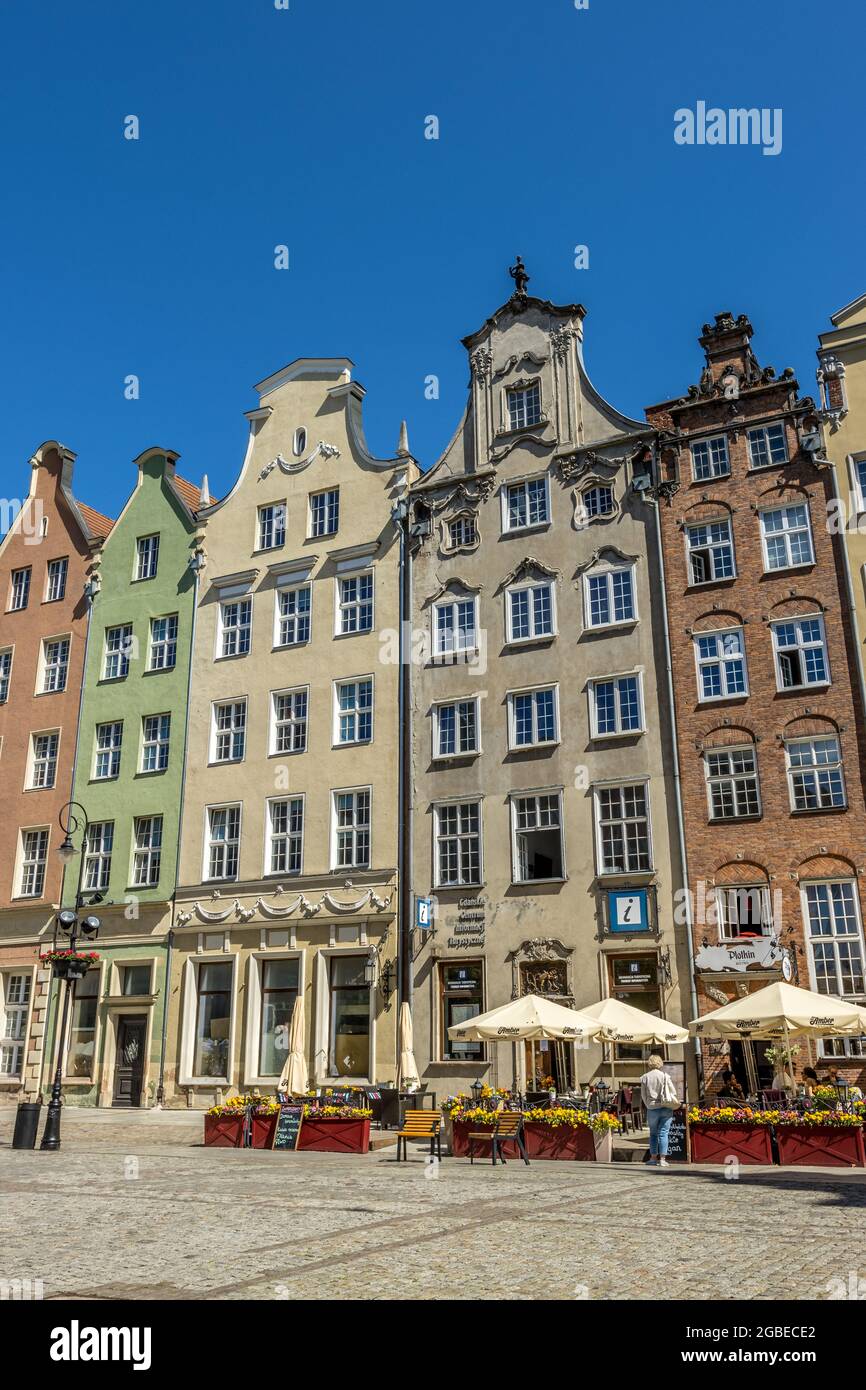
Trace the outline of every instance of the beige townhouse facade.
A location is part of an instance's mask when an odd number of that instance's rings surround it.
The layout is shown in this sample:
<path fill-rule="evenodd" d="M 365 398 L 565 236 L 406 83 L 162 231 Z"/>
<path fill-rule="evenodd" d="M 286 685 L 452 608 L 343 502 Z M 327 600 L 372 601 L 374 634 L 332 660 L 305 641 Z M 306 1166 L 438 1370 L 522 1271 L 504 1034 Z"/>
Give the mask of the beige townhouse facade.
<path fill-rule="evenodd" d="M 583 306 L 553 304 L 527 294 L 525 272 L 518 262 L 515 294 L 464 341 L 472 374 L 466 411 L 441 459 L 412 489 L 413 621 L 419 659 L 413 667 L 413 887 L 421 899 L 412 936 L 415 1045 L 421 1080 L 440 1095 L 465 1090 L 475 1080 L 530 1089 L 562 1088 L 598 1075 L 602 1049 L 538 1043 L 485 1045 L 449 1040 L 448 1027 L 530 991 L 579 1007 L 611 995 L 679 1023 L 691 1015 L 688 946 L 674 896 L 681 885 L 661 582 L 652 483 L 652 430 L 613 409 L 591 385 L 583 361 Z M 645 1050 L 623 1044 L 611 1059 L 619 1080 L 639 1077 Z"/>
<path fill-rule="evenodd" d="M 166 1087 L 167 1104 L 203 1107 L 236 1090 L 273 1091 L 286 1058 L 289 1024 L 296 998 L 304 999 L 310 1084 L 387 1082 L 395 1079 L 397 951 L 399 537 L 390 513 L 412 479 L 414 466 L 405 448 L 392 459 L 374 459 L 365 443 L 361 414 L 364 388 L 352 380 L 352 362 L 341 359 L 299 359 L 258 385 L 259 407 L 249 412 L 250 440 L 239 479 L 228 495 L 199 514 L 205 530 L 193 655 L 180 866 L 175 918 Z"/>

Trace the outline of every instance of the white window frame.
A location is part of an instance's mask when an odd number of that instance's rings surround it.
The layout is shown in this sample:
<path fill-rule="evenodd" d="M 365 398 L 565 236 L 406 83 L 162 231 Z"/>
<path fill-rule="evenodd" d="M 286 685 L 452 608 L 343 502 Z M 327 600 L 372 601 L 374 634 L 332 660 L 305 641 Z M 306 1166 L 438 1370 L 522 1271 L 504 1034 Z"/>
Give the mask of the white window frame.
<path fill-rule="evenodd" d="M 283 548 L 286 540 L 287 518 L 287 508 L 286 499 L 261 504 L 257 507 L 256 524 L 255 551 L 269 551 Z"/>
<path fill-rule="evenodd" d="M 332 747 L 337 748 L 369 745 L 374 741 L 375 684 L 373 674 L 334 679 L 332 686 L 333 723 L 332 728 Z M 356 737 L 345 739 L 340 737 L 342 715 L 347 715 L 351 718 L 356 734 L 361 717 L 369 713 L 370 736 L 363 739 Z M 340 693 L 342 688 L 355 687 L 355 702 L 348 710 L 340 710 Z M 369 708 L 365 709 L 358 702 L 360 685 L 369 685 L 370 697 Z"/>
<path fill-rule="evenodd" d="M 17 891 L 14 897 L 29 901 L 34 901 L 44 897 L 50 842 L 50 826 L 37 826 L 20 826 L 18 837 L 16 876 Z M 29 836 L 44 836 L 44 840 L 40 840 L 40 846 L 45 851 L 38 856 L 27 854 L 27 840 Z M 26 873 L 31 866 L 35 871 L 34 882 L 38 879 L 38 891 L 24 891 Z"/>
<path fill-rule="evenodd" d="M 115 839 L 115 820 L 103 820 L 89 823 L 84 852 L 84 861 L 82 883 L 84 891 L 91 892 L 105 891 L 109 886 Z M 91 865 L 97 868 L 96 881 L 91 883 Z M 105 827 L 110 827 L 110 841 L 106 849 Z M 95 832 L 99 831 L 98 842 Z"/>
<path fill-rule="evenodd" d="M 441 888 L 481 887 L 484 882 L 483 798 L 475 795 L 445 799 L 432 804 L 431 810 L 433 845 L 432 862 L 434 887 Z M 459 847 L 462 843 L 477 839 L 477 877 L 463 877 L 461 869 L 457 878 L 445 882 L 440 875 L 441 860 L 439 851 L 442 840 L 456 840 L 458 848 L 458 863 L 460 858 Z M 458 807 L 458 827 L 454 834 L 442 834 L 440 818 L 443 811 Z M 477 807 L 477 831 L 469 831 L 462 828 L 463 809 L 469 806 Z"/>
<path fill-rule="evenodd" d="M 534 749 L 556 747 L 560 742 L 559 685 L 553 681 L 537 685 L 511 690 L 506 693 L 508 747 L 511 752 L 519 753 Z M 531 697 L 531 707 L 532 739 L 529 743 L 517 743 L 515 701 L 521 697 Z M 539 739 L 538 734 L 538 695 L 549 692 L 553 693 L 553 712 L 554 732 L 552 738 Z"/>
<path fill-rule="evenodd" d="M 730 583 L 738 577 L 738 573 L 732 522 L 731 517 L 717 517 L 709 520 L 691 523 L 684 526 L 684 535 L 686 551 L 687 581 L 690 588 L 704 587 L 719 583 Z M 708 539 L 706 544 L 692 545 L 692 533 L 703 528 L 709 533 L 713 527 L 727 527 L 728 536 L 727 541 Z M 711 573 L 706 579 L 695 579 L 692 563 L 693 554 L 699 551 L 706 551 L 710 558 Z M 716 553 L 722 546 L 727 546 L 730 551 L 731 574 L 717 574 Z"/>
<path fill-rule="evenodd" d="M 373 867 L 373 793 L 372 784 L 363 786 L 332 788 L 330 793 L 331 847 L 331 872 L 343 872 L 349 869 L 366 869 Z M 341 829 L 338 825 L 338 809 L 337 800 L 338 796 L 350 796 L 354 797 L 353 823 L 351 829 L 353 848 L 352 862 L 344 864 L 340 864 L 338 848 Z M 366 793 L 368 797 L 368 819 L 366 824 L 368 842 L 368 856 L 366 864 L 357 860 L 357 834 L 364 829 L 364 822 L 357 822 L 357 797 Z"/>
<path fill-rule="evenodd" d="M 34 996 L 34 973 L 32 967 L 4 966 L 0 971 L 0 1083 L 21 1082 L 24 1074 Z M 23 1000 L 10 997 L 10 987 L 13 980 L 22 980 L 22 992 L 27 995 Z M 2 1069 L 3 1052 L 11 1053 L 13 1064 L 9 1070 Z M 14 1027 L 10 1027 L 10 1017 L 16 1020 Z M 18 1066 L 14 1066 L 17 1055 Z"/>
<path fill-rule="evenodd" d="M 843 992 L 841 986 L 842 974 L 837 946 L 840 941 L 847 943 L 856 942 L 859 949 L 861 973 L 866 977 L 866 943 L 864 939 L 862 912 L 857 878 L 837 878 L 818 880 L 801 880 L 800 887 L 804 935 L 806 940 L 810 981 L 813 991 L 822 993 L 813 953 L 813 943 L 818 942 L 828 942 L 833 944 L 835 987 L 829 997 L 835 994 L 843 998 L 862 1000 L 865 992 Z M 824 888 L 828 890 L 827 897 L 831 905 L 831 919 L 835 925 L 836 918 L 832 905 L 832 894 L 829 890 L 836 885 L 850 886 L 856 921 L 856 930 L 844 933 L 812 934 L 807 889 L 812 888 Z"/>
<path fill-rule="evenodd" d="M 779 619 L 770 623 L 771 635 L 776 675 L 776 688 L 779 693 L 806 689 L 821 688 L 831 684 L 830 664 L 825 622 L 822 614 L 810 613 L 794 617 Z M 803 681 L 799 684 L 783 684 L 781 659 L 782 655 L 795 651 L 800 653 L 801 674 L 805 674 L 805 664 L 802 653 L 808 650 L 816 650 L 819 644 L 823 649 L 825 674 L 822 679 L 815 681 Z M 793 625 L 797 630 L 797 642 L 793 647 L 779 648 L 777 630 L 781 625 Z M 804 645 L 802 639 L 802 623 L 814 621 L 819 624 L 821 635 L 820 643 L 809 642 Z"/>
<path fill-rule="evenodd" d="M 695 661 L 698 703 L 704 704 L 727 700 L 748 698 L 749 692 L 749 680 L 744 627 L 736 626 L 722 629 L 694 631 L 692 635 Z M 716 695 L 704 693 L 703 668 L 718 665 L 722 689 Z M 735 663 L 742 664 L 744 690 L 728 690 L 728 668 Z M 710 638 L 715 640 L 717 648 L 715 657 L 701 657 L 699 641 Z M 724 651 L 724 640 L 734 634 L 738 635 L 741 650 L 735 653 Z"/>
<path fill-rule="evenodd" d="M 268 949 L 254 952 L 248 957 L 247 974 L 246 1043 L 243 1076 L 243 1087 L 274 1087 L 279 1076 L 261 1074 L 259 1069 L 261 1060 L 261 1031 L 265 968 L 270 962 L 285 961 L 296 961 L 298 970 L 298 997 L 305 998 L 305 954 L 301 949 Z"/>
<path fill-rule="evenodd" d="M 275 605 L 274 638 L 274 649 L 282 650 L 305 645 L 312 639 L 312 585 L 308 580 L 299 584 L 276 588 Z M 281 611 L 283 598 L 292 595 L 297 596 L 305 591 L 309 596 L 309 606 L 305 613 L 298 613 L 296 596 L 296 611 L 292 614 L 283 616 Z M 300 623 L 306 621 L 308 631 L 306 636 L 283 642 L 281 630 L 283 622 L 291 623 L 296 634 Z"/>
<path fill-rule="evenodd" d="M 114 625 L 105 629 L 101 680 L 124 680 L 128 675 L 133 646 L 133 625 L 128 623 Z M 115 633 L 120 635 L 117 646 L 110 645 Z M 117 670 L 113 669 L 116 662 Z"/>
<path fill-rule="evenodd" d="M 584 606 L 583 623 L 585 631 L 600 631 L 634 626 L 639 617 L 637 596 L 636 565 L 633 561 L 623 564 L 608 565 L 593 568 L 583 574 L 583 596 Z M 622 573 L 628 573 L 631 598 L 632 616 L 619 618 L 612 616 L 608 622 L 591 623 L 592 610 L 590 584 L 592 580 L 605 579 L 607 610 L 613 616 L 614 610 L 613 576 Z"/>
<path fill-rule="evenodd" d="M 783 422 L 777 421 L 766 425 L 753 427 L 747 430 L 747 444 L 750 472 L 771 467 L 776 467 L 789 461 L 789 456 L 787 440 L 787 433 Z M 776 459 L 772 459 L 772 447 L 769 436 L 771 430 L 781 430 L 784 457 Z M 766 460 L 757 463 L 755 457 L 756 449 L 766 451 Z"/>
<path fill-rule="evenodd" d="M 337 534 L 339 530 L 340 513 L 340 488 L 340 486 L 318 490 L 308 495 L 308 520 L 307 533 L 308 539 L 321 538 Z M 332 528 L 326 525 L 324 529 L 316 529 L 316 509 L 314 504 L 318 498 L 327 499 L 334 496 L 337 500 L 332 504 L 326 500 L 324 504 L 324 515 L 326 523 L 331 519 L 331 515 L 335 512 L 335 523 Z"/>
<path fill-rule="evenodd" d="M 160 545 L 160 533 L 152 533 L 136 537 L 135 565 L 134 582 L 142 582 L 157 577 Z"/>
<path fill-rule="evenodd" d="M 177 648 L 179 633 L 179 613 L 171 613 L 150 618 L 149 637 L 148 672 L 175 670 L 177 663 Z M 156 623 L 167 623 L 166 636 L 158 639 L 154 635 Z M 157 662 L 157 654 L 166 657 L 170 652 L 174 658 L 169 662 L 164 659 Z"/>
<path fill-rule="evenodd" d="M 524 581 L 507 587 L 504 594 L 505 610 L 506 643 L 510 645 L 521 646 L 531 643 L 551 642 L 558 634 L 557 625 L 556 589 L 553 579 L 541 579 Z M 529 633 L 525 636 L 515 636 L 514 629 L 513 600 L 515 596 L 527 592 L 530 596 L 528 605 Z M 548 593 L 550 612 L 550 631 L 536 631 L 535 606 L 533 596 L 536 590 L 546 589 Z"/>
<path fill-rule="evenodd" d="M 238 597 L 221 600 L 219 604 L 217 647 L 217 660 L 226 660 L 245 657 L 250 654 L 252 647 L 253 603 L 251 595 L 242 595 Z M 235 610 L 233 619 L 227 620 L 227 610 Z M 234 643 L 234 650 L 227 650 L 230 643 Z"/>
<path fill-rule="evenodd" d="M 434 658 L 455 657 L 478 653 L 479 629 L 479 607 L 477 594 L 458 598 L 443 599 L 433 605 L 431 618 L 432 634 L 432 649 Z M 457 623 L 457 610 L 459 605 L 472 604 L 472 614 L 471 643 L 459 646 L 455 640 L 450 647 L 440 647 L 439 610 L 450 609 L 452 622 L 449 631 L 453 639 L 458 638 L 461 630 Z"/>
<path fill-rule="evenodd" d="M 46 578 L 45 603 L 61 602 L 65 597 L 68 578 L 68 571 L 69 561 L 68 556 L 54 558 L 47 563 Z"/>
<path fill-rule="evenodd" d="M 706 785 L 708 812 L 708 820 L 713 824 L 723 824 L 760 818 L 763 814 L 757 746 L 753 744 L 739 743 L 704 748 L 702 756 Z M 757 810 L 737 811 L 732 815 L 717 815 L 714 811 L 712 792 L 714 785 L 729 784 L 735 804 L 737 800 L 736 783 L 746 781 L 753 783 L 757 805 Z M 731 755 L 749 753 L 752 759 L 753 767 L 751 771 L 738 771 L 730 766 Z M 709 759 L 713 757 L 727 757 L 729 765 L 725 772 L 711 773 Z"/>
<path fill-rule="evenodd" d="M 159 886 L 162 868 L 162 855 L 164 847 L 164 818 L 161 812 L 134 816 L 131 843 L 130 887 L 142 889 L 153 889 Z M 148 845 L 139 845 L 139 827 L 150 822 L 151 829 Z M 148 868 L 147 878 L 143 881 L 137 876 L 140 864 L 146 864 Z M 152 842 L 154 826 L 159 822 L 159 841 L 157 845 Z M 154 879 L 152 871 L 154 860 L 157 864 L 158 871 Z"/>
<path fill-rule="evenodd" d="M 71 648 L 71 637 L 67 634 L 42 639 L 40 651 L 40 664 L 37 694 L 59 694 L 65 692 L 68 682 Z M 59 659 L 54 659 L 54 648 L 61 654 Z"/>
<path fill-rule="evenodd" d="M 632 738 L 640 736 L 646 732 L 645 706 L 642 669 L 591 678 L 587 683 L 590 734 L 593 739 Z M 614 685 L 614 699 L 616 728 L 612 731 L 602 732 L 598 726 L 597 686 L 610 684 Z M 635 681 L 637 690 L 639 724 L 635 729 L 622 728 L 622 703 L 620 693 L 620 682 Z"/>
<path fill-rule="evenodd" d="M 285 793 L 267 798 L 265 808 L 265 835 L 263 873 L 263 878 L 296 877 L 303 875 L 306 822 L 306 793 Z M 275 836 L 273 825 L 273 814 L 275 806 L 291 802 L 300 802 L 301 820 L 300 833 L 288 832 L 284 835 Z M 273 848 L 276 839 L 284 840 L 288 843 L 294 840 L 298 841 L 299 851 L 298 855 L 299 861 L 297 869 L 284 868 L 275 870 L 272 866 Z"/>
<path fill-rule="evenodd" d="M 97 781 L 105 781 L 116 780 L 119 775 L 122 756 L 122 749 L 124 720 L 109 720 L 97 723 L 94 730 L 94 750 L 92 780 Z M 109 755 L 109 768 L 112 768 L 116 757 L 116 768 L 106 773 L 100 773 L 99 768 L 100 753 Z M 111 730 L 111 742 L 105 747 L 100 747 L 100 733 L 102 729 Z M 119 736 L 115 743 L 115 734 L 119 729 Z"/>
<path fill-rule="evenodd" d="M 7 703 L 10 695 L 14 648 L 10 646 L 0 649 L 0 705 Z"/>
<path fill-rule="evenodd" d="M 50 730 L 39 730 L 31 733 L 29 743 L 25 789 L 30 790 L 50 790 L 56 787 L 60 748 L 61 734 L 60 728 Z M 37 750 L 37 740 L 54 740 L 53 750 L 46 755 L 44 752 L 40 755 Z M 50 768 L 51 780 L 37 780 L 37 768 L 43 776 Z"/>
<path fill-rule="evenodd" d="M 602 878 L 625 877 L 651 874 L 654 870 L 654 855 L 651 794 L 649 778 L 627 778 L 609 781 L 593 783 L 593 815 L 597 870 L 597 877 Z M 604 861 L 601 809 L 601 792 L 617 789 L 621 791 L 631 787 L 642 787 L 644 794 L 647 849 L 648 863 L 642 868 L 607 868 Z M 626 817 L 610 822 L 623 826 L 629 825 L 634 818 Z"/>
<path fill-rule="evenodd" d="M 543 423 L 543 403 L 540 378 L 536 377 L 531 380 L 505 388 L 505 410 L 506 432 L 512 432 L 525 429 L 534 428 Z M 516 412 L 512 410 L 512 403 L 519 405 Z M 524 417 L 515 422 L 515 415 Z"/>
<path fill-rule="evenodd" d="M 599 481 L 595 481 L 581 490 L 579 494 L 580 507 L 582 518 L 588 522 L 610 518 L 617 512 L 616 494 L 612 483 Z M 592 509 L 586 500 L 590 497 L 600 498 L 602 493 L 607 494 L 609 501 L 609 505 L 603 509 L 597 504 Z"/>
<path fill-rule="evenodd" d="M 551 511 L 550 476 L 546 472 L 504 482 L 501 490 L 502 528 L 503 534 L 520 534 L 550 528 L 552 521 Z M 529 490 L 540 484 L 542 489 L 544 517 L 539 520 L 530 520 Z M 524 508 L 527 521 L 511 523 L 511 494 L 522 491 Z"/>
<path fill-rule="evenodd" d="M 153 714 L 143 715 L 141 719 L 141 749 L 139 771 L 142 775 L 154 775 L 167 771 L 170 755 L 171 729 L 171 711 L 164 711 Z M 149 748 L 156 749 L 156 767 L 146 767 L 146 753 Z M 152 720 L 159 721 L 155 737 L 148 738 L 147 724 Z M 163 723 L 166 719 L 168 723 L 167 732 L 163 733 Z"/>
<path fill-rule="evenodd" d="M 236 882 L 240 879 L 242 838 L 243 832 L 243 803 L 239 801 L 212 803 L 205 807 L 204 842 L 204 851 L 202 869 L 202 883 Z M 230 874 L 222 873 L 218 875 L 211 873 L 212 851 L 219 846 L 222 851 L 222 863 L 225 868 L 227 853 L 231 846 L 236 846 L 236 871 Z M 215 813 L 226 813 L 226 836 L 221 839 L 212 837 L 212 818 Z M 229 814 L 233 812 L 237 812 L 237 837 L 229 836 Z"/>
<path fill-rule="evenodd" d="M 305 685 L 270 691 L 269 702 L 269 756 L 291 757 L 307 751 L 309 736 L 310 706 L 310 686 Z M 280 727 L 303 730 L 303 737 L 301 746 L 282 749 L 278 747 Z M 289 719 L 279 719 L 277 713 L 277 701 L 289 697 L 293 703 Z M 295 696 L 304 696 L 304 712 L 301 718 L 295 711 Z"/>
<path fill-rule="evenodd" d="M 211 730 L 209 756 L 209 764 L 214 765 L 236 764 L 245 761 L 248 732 L 248 700 L 246 695 L 213 701 L 211 707 Z M 230 756 L 219 756 L 220 739 L 227 735 L 229 740 Z M 221 710 L 231 710 L 230 722 L 226 727 L 220 728 L 220 714 Z M 239 755 L 234 752 L 236 736 L 239 730 L 242 738 L 242 747 Z M 238 711 L 242 711 L 242 717 L 238 719 Z"/>
<path fill-rule="evenodd" d="M 335 636 L 342 637 L 360 636 L 371 633 L 375 630 L 375 573 L 373 568 L 369 567 L 344 575 L 337 575 L 335 586 Z M 370 588 L 369 598 L 356 597 L 348 600 L 344 597 L 344 586 L 351 584 L 360 585 L 363 580 L 369 580 Z M 350 627 L 345 626 L 347 618 L 354 614 L 356 622 L 360 621 L 362 610 L 369 606 L 369 625 Z"/>
<path fill-rule="evenodd" d="M 710 481 L 730 475 L 730 459 L 727 436 L 722 433 L 694 440 L 690 443 L 690 450 L 693 481 L 698 482 Z M 700 473 L 696 454 L 697 449 L 705 450 L 709 471 Z M 719 457 L 719 445 L 721 445 L 721 457 Z"/>
<path fill-rule="evenodd" d="M 448 550 L 455 550 L 473 548 L 479 543 L 479 538 L 477 518 L 474 513 L 464 513 L 452 518 L 447 522 Z M 471 526 L 472 532 L 471 536 L 467 537 L 466 532 L 467 526 Z M 454 529 L 459 527 L 459 535 L 455 540 Z"/>
<path fill-rule="evenodd" d="M 25 611 L 29 604 L 29 600 L 32 583 L 32 566 L 19 566 L 11 571 L 9 597 L 9 606 L 7 611 L 12 612 Z M 22 600 L 16 603 L 16 599 Z"/>
<path fill-rule="evenodd" d="M 432 741 L 431 757 L 433 761 L 449 761 L 454 759 L 471 758 L 477 757 L 481 752 L 481 735 L 480 700 L 478 695 L 469 695 L 434 702 L 431 709 Z M 460 716 L 458 708 L 463 705 L 472 706 L 474 710 L 475 745 L 472 749 L 460 750 L 456 748 Z M 455 752 L 440 752 L 441 736 L 441 719 L 442 711 L 447 708 L 454 708 Z"/>
<path fill-rule="evenodd" d="M 761 939 L 774 936 L 776 929 L 776 925 L 773 914 L 773 893 L 770 884 L 765 880 L 752 882 L 736 883 L 725 883 L 714 885 L 712 891 L 712 898 L 708 905 L 716 915 L 718 938 L 721 942 L 729 942 L 757 937 Z M 731 898 L 735 894 L 739 897 L 743 894 L 759 894 L 761 901 L 761 932 L 757 933 L 754 929 L 743 934 L 742 929 L 743 923 L 738 920 L 734 923 L 730 914 Z"/>
<path fill-rule="evenodd" d="M 511 835 L 511 884 L 525 887 L 540 883 L 563 882 L 567 879 L 565 852 L 565 833 L 563 813 L 563 797 L 561 788 L 548 788 L 539 790 L 511 792 L 509 796 L 509 811 Z M 518 802 L 534 801 L 536 805 L 536 817 L 539 809 L 538 804 L 542 798 L 557 800 L 558 822 L 556 827 L 535 826 L 536 830 L 559 829 L 561 872 L 545 878 L 519 877 L 518 870 L 520 859 L 518 844 L 518 838 L 520 834 L 532 833 L 527 828 L 519 829 L 517 823 Z"/>
<path fill-rule="evenodd" d="M 814 734 L 803 737 L 792 737 L 785 740 L 786 771 L 789 791 L 789 802 L 792 813 L 797 815 L 814 814 L 826 811 L 839 811 L 847 808 L 848 798 L 840 738 L 837 733 L 829 734 Z M 837 771 L 842 795 L 842 802 L 833 802 L 827 805 L 798 806 L 794 782 L 797 776 L 810 779 L 816 792 L 820 785 L 820 773 Z M 793 765 L 791 761 L 791 749 L 796 746 L 811 745 L 824 742 L 836 744 L 837 757 L 830 762 L 815 762 Z"/>
<path fill-rule="evenodd" d="M 764 573 L 779 573 L 791 569 L 809 568 L 815 564 L 815 552 L 809 507 L 807 501 L 763 508 L 759 512 L 759 519 Z M 796 560 L 792 559 L 791 536 L 805 531 L 808 541 L 810 559 L 806 560 Z M 785 563 L 781 565 L 770 565 L 769 542 L 771 538 L 784 541 Z M 768 516 L 782 514 L 784 518 L 784 524 L 782 530 L 767 534 L 765 520 Z M 789 526 L 788 521 L 788 514 L 795 509 L 801 509 L 805 514 L 805 526 Z"/>
<path fill-rule="evenodd" d="M 238 998 L 237 980 L 238 954 L 224 951 L 212 954 L 199 951 L 196 955 L 188 957 L 185 968 L 181 1049 L 178 1084 L 208 1087 L 211 1091 L 216 1086 L 230 1086 L 234 1085 L 235 1065 L 234 1061 Z M 226 1073 L 220 1076 L 200 1076 L 193 1073 L 192 1066 L 195 1055 L 195 1033 L 197 1022 L 199 997 L 198 970 L 200 965 L 227 964 L 231 965 L 229 993 L 230 1010 L 229 1017 L 229 1032 L 226 1051 L 227 1064 Z"/>

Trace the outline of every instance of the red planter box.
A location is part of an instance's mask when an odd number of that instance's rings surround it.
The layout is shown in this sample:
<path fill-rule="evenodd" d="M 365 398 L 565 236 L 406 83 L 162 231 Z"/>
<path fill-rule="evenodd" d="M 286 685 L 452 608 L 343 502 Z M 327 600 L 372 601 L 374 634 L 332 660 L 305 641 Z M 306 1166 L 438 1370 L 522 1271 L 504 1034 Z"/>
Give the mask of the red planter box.
<path fill-rule="evenodd" d="M 480 1133 L 489 1128 L 476 1122 L 454 1121 L 452 1129 L 452 1154 L 456 1157 L 469 1157 L 469 1146 L 468 1137 L 470 1133 Z M 474 1158 L 491 1158 L 491 1145 L 489 1141 L 476 1141 L 474 1145 Z M 503 1155 L 506 1159 L 513 1157 L 519 1158 L 519 1152 L 515 1141 L 509 1141 L 501 1147 Z M 489 1130 L 492 1136 L 494 1126 L 490 1125 Z"/>
<path fill-rule="evenodd" d="M 241 1147 L 243 1132 L 243 1115 L 229 1116 L 212 1116 L 205 1113 L 204 1120 L 204 1144 L 208 1146 Z"/>
<path fill-rule="evenodd" d="M 278 1115 L 274 1114 L 258 1116 L 254 1114 L 251 1118 L 251 1147 L 268 1149 L 272 1147 Z"/>
<path fill-rule="evenodd" d="M 367 1153 L 369 1149 L 370 1119 L 319 1119 L 305 1117 L 301 1125 L 297 1146 L 297 1150 L 342 1153 Z"/>
<path fill-rule="evenodd" d="M 770 1130 L 768 1126 L 711 1125 L 689 1124 L 691 1162 L 725 1164 L 733 1156 L 742 1164 L 764 1164 L 771 1165 L 773 1161 Z"/>
<path fill-rule="evenodd" d="M 553 1127 L 540 1122 L 529 1122 L 525 1124 L 524 1132 L 527 1154 L 530 1159 L 559 1159 L 595 1161 L 596 1154 L 593 1130 L 586 1126 L 564 1126 Z"/>
<path fill-rule="evenodd" d="M 865 1166 L 863 1134 L 861 1127 L 809 1126 L 778 1126 L 776 1131 L 780 1165 L 861 1167 Z"/>

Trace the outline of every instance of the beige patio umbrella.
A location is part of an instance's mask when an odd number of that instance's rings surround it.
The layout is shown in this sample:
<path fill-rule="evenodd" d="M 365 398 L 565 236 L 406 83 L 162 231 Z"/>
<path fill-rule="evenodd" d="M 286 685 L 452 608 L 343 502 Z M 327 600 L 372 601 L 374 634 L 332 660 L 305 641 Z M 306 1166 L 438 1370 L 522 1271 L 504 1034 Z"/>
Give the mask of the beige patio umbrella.
<path fill-rule="evenodd" d="M 513 1041 L 538 1039 L 577 1040 L 596 1037 L 601 1030 L 601 1025 L 584 1013 L 569 1009 L 542 997 L 528 994 L 484 1014 L 476 1016 L 448 1029 L 448 1036 L 456 1040 L 475 1041 Z"/>
<path fill-rule="evenodd" d="M 419 1079 L 419 1073 L 413 1050 L 413 1029 L 410 1005 L 405 1001 L 401 1004 L 398 1025 L 398 1051 L 399 1059 L 396 1084 L 398 1090 L 405 1090 L 411 1082 L 417 1086 Z"/>
<path fill-rule="evenodd" d="M 305 1051 L 305 1011 L 303 994 L 299 994 L 295 1001 L 290 1024 L 289 1051 L 278 1085 L 279 1091 L 293 1095 L 304 1095 L 308 1088 L 308 1072 Z"/>
<path fill-rule="evenodd" d="M 660 1044 L 683 1044 L 689 1039 L 689 1030 L 659 1017 L 638 1009 L 628 1003 L 612 998 L 606 998 L 581 1010 L 604 1027 L 598 1038 L 602 1043 L 622 1043 L 639 1045 Z M 610 1061 L 612 1084 L 616 1066 L 612 1046 Z"/>

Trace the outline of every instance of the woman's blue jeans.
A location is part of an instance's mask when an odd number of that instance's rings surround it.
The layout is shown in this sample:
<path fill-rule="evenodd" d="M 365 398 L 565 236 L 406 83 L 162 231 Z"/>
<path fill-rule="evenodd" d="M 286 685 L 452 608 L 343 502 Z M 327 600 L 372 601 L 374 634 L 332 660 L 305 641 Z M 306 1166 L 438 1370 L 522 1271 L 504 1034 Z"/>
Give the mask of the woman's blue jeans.
<path fill-rule="evenodd" d="M 668 1151 L 668 1143 L 669 1133 L 674 1113 L 671 1108 L 649 1108 L 647 1112 L 648 1119 L 650 1156 L 655 1157 L 666 1156 Z"/>

